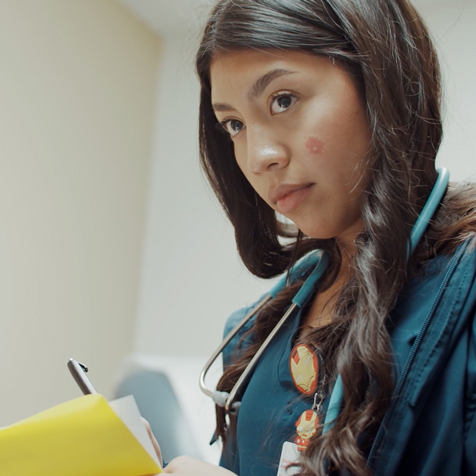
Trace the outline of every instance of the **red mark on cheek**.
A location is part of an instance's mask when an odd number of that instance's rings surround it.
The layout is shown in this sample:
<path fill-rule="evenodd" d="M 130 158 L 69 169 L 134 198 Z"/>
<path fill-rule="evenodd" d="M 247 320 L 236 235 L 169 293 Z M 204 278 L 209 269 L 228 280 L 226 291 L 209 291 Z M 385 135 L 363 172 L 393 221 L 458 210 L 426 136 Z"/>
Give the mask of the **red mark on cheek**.
<path fill-rule="evenodd" d="M 313 154 L 319 154 L 323 151 L 324 147 L 324 146 L 323 142 L 318 139 L 314 137 L 309 137 L 305 145 L 308 151 Z"/>

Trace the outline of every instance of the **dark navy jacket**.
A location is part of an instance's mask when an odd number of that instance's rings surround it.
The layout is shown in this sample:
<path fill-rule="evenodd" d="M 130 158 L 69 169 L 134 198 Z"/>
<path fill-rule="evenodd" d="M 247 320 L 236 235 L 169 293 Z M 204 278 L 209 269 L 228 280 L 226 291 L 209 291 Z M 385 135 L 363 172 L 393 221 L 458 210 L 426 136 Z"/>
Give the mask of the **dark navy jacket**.
<path fill-rule="evenodd" d="M 442 256 L 430 262 L 423 274 L 409 281 L 389 319 L 395 362 L 396 385 L 393 399 L 376 436 L 368 459 L 376 476 L 476 476 L 476 329 L 476 249 L 473 243 L 465 243 L 452 257 Z M 282 442 L 276 425 L 285 420 L 294 410 L 288 406 L 287 412 L 273 414 L 274 394 L 286 392 L 286 387 L 281 381 L 276 387 L 280 392 L 270 391 L 264 400 L 259 397 L 259 385 L 267 384 L 271 390 L 281 371 L 274 357 L 266 359 L 266 353 L 254 373 L 259 373 L 261 384 L 255 378 L 256 389 L 252 389 L 254 374 L 245 393 L 238 418 L 238 429 L 242 418 L 246 419 L 246 425 L 242 424 L 236 441 L 231 439 L 222 456 L 222 465 L 242 476 L 264 476 L 276 474 Z M 267 445 L 257 447 L 256 433 L 262 431 L 260 425 L 263 420 L 263 408 L 269 415 L 271 434 Z M 245 308 L 234 313 L 228 320 L 225 333 L 229 331 L 249 309 Z M 237 341 L 235 337 L 224 353 L 224 364 L 230 364 Z M 284 336 L 281 352 L 287 352 Z M 282 331 L 292 333 L 295 326 Z M 256 418 L 257 425 L 249 425 Z M 277 406 L 282 407 L 282 402 L 277 400 Z"/>

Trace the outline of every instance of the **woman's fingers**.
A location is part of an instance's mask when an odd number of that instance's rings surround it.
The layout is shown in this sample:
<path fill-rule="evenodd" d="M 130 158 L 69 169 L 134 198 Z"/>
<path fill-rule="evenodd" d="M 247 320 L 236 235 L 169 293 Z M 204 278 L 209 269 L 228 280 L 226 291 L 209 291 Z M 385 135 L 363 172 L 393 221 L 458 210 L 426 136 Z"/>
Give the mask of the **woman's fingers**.
<path fill-rule="evenodd" d="M 199 460 L 185 456 L 181 456 L 171 461 L 164 469 L 164 473 L 173 474 L 177 476 L 236 476 L 235 474 L 221 467 Z M 152 432 L 149 422 L 143 418 L 142 419 L 143 423 L 147 431 L 159 459 L 160 464 L 162 467 L 162 457 L 160 447 Z"/>
<path fill-rule="evenodd" d="M 164 470 L 164 473 L 173 474 L 177 476 L 236 476 L 235 474 L 221 467 L 199 460 L 185 456 L 177 457 L 169 463 Z"/>

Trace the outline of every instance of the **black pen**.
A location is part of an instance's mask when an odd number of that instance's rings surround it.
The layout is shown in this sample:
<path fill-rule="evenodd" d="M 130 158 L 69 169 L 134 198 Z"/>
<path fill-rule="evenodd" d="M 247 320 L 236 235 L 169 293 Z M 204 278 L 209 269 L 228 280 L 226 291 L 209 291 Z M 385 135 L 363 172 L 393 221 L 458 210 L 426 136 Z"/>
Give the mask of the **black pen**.
<path fill-rule="evenodd" d="M 98 393 L 90 381 L 86 374 L 88 368 L 84 365 L 71 358 L 68 362 L 67 366 L 74 379 L 83 393 L 85 395 Z"/>

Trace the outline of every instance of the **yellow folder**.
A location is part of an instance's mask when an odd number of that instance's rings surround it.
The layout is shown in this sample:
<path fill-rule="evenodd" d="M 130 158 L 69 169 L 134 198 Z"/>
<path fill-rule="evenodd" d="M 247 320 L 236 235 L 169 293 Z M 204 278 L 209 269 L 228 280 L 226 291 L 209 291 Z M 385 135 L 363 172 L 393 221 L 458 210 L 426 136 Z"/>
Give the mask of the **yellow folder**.
<path fill-rule="evenodd" d="M 109 403 L 100 395 L 86 395 L 55 407 L 0 430 L 0 475 L 11 476 L 135 476 L 154 475 L 162 472 L 132 396 Z"/>

